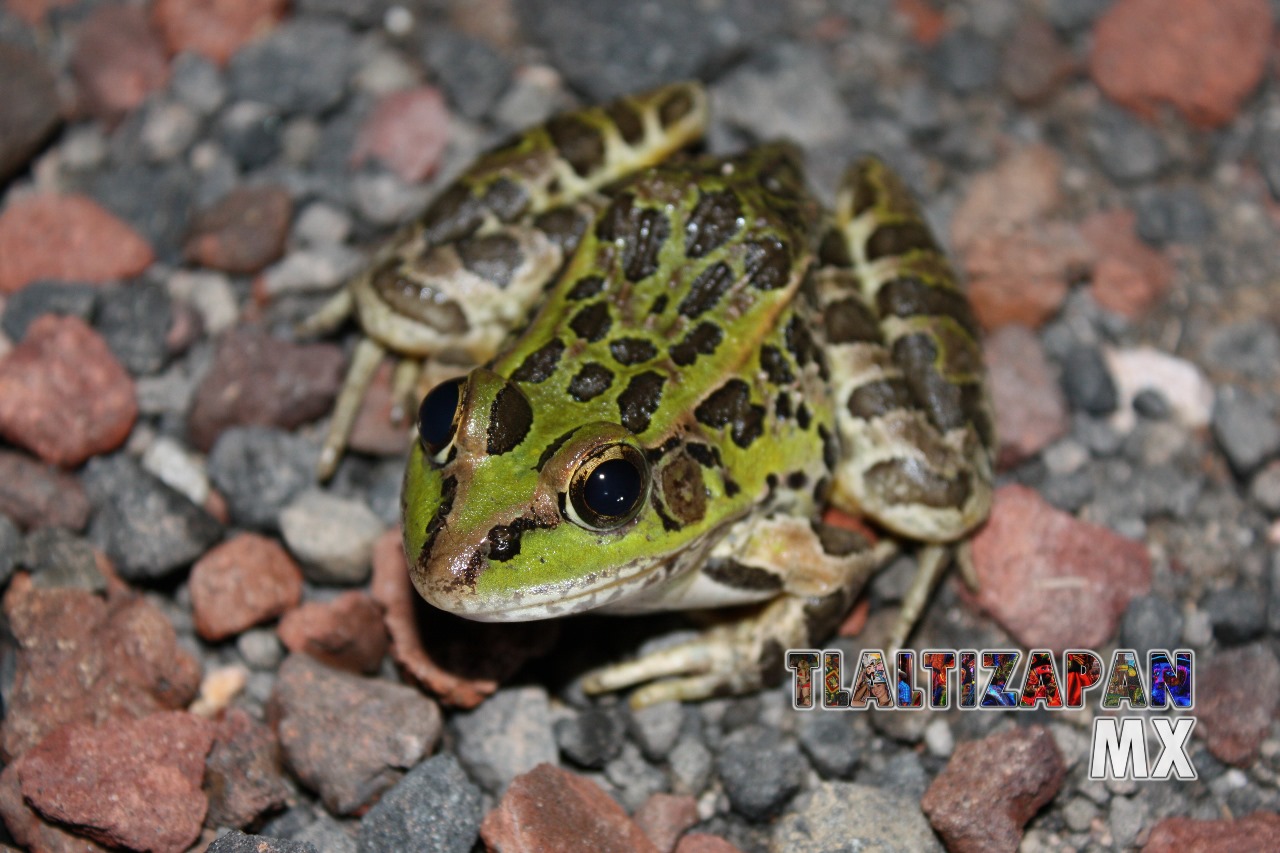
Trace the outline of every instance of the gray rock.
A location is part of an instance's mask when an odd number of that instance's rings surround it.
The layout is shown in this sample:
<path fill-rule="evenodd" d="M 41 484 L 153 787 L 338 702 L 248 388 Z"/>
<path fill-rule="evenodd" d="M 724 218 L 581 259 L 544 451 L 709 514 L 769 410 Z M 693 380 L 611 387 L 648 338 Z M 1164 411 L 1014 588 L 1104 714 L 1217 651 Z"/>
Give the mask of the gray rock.
<path fill-rule="evenodd" d="M 226 99 L 226 86 L 218 66 L 199 54 L 185 52 L 176 56 L 170 68 L 169 89 L 176 98 L 200 116 L 208 116 L 216 112 Z"/>
<path fill-rule="evenodd" d="M 1205 345 L 1204 356 L 1206 362 L 1213 367 L 1238 373 L 1251 378 L 1264 379 L 1274 378 L 1280 365 L 1280 336 L 1272 323 L 1261 317 L 1221 326 L 1211 332 Z"/>
<path fill-rule="evenodd" d="M 1063 817 L 1068 827 L 1075 832 L 1086 832 L 1090 829 L 1092 822 L 1098 815 L 1098 809 L 1091 801 L 1082 797 L 1075 797 L 1068 802 L 1062 810 Z"/>
<path fill-rule="evenodd" d="M 601 768 L 621 752 L 624 741 L 624 725 L 618 714 L 609 709 L 592 707 L 586 709 L 571 717 L 558 720 L 554 726 L 556 741 L 562 753 L 578 766 L 594 769 Z"/>
<path fill-rule="evenodd" d="M 1046 17 L 1055 28 L 1066 31 L 1080 30 L 1089 26 L 1105 11 L 1111 6 L 1114 0 L 1049 0 Z"/>
<path fill-rule="evenodd" d="M 1105 103 L 1095 113 L 1088 134 L 1089 144 L 1103 171 L 1115 181 L 1123 183 L 1136 182 L 1154 177 L 1167 165 L 1168 155 L 1164 143 L 1155 131 L 1120 107 Z"/>
<path fill-rule="evenodd" d="M 647 758 L 652 761 L 660 761 L 666 758 L 679 738 L 685 719 L 684 706 L 677 702 L 662 702 L 631 711 L 628 716 L 628 730 Z"/>
<path fill-rule="evenodd" d="M 357 853 L 357 840 L 339 821 L 322 812 L 312 822 L 290 836 L 293 841 L 312 844 L 322 853 Z"/>
<path fill-rule="evenodd" d="M 617 3 L 613 0 L 527 0 L 514 6 L 523 29 L 533 40 L 545 46 L 556 66 L 575 87 L 587 93 L 594 102 L 711 72 L 715 68 L 781 29 L 786 23 L 784 6 L 764 0 L 727 0 L 714 4 L 687 3 L 682 0 L 657 0 L 643 4 Z"/>
<path fill-rule="evenodd" d="M 283 124 L 279 111 L 262 103 L 241 101 L 233 105 L 222 113 L 215 128 L 216 139 L 243 170 L 250 171 L 266 165 L 276 158 L 282 147 Z"/>
<path fill-rule="evenodd" d="M 1108 821 L 1117 849 L 1128 849 L 1133 846 L 1146 820 L 1145 810 L 1141 799 L 1128 797 L 1116 797 L 1112 799 Z"/>
<path fill-rule="evenodd" d="M 1215 224 L 1212 213 L 1205 204 L 1199 191 L 1192 185 L 1181 185 L 1173 188 L 1151 188 L 1138 193 L 1135 206 L 1137 233 L 1146 241 L 1155 245 L 1163 245 L 1167 243 L 1197 243 L 1213 233 Z"/>
<path fill-rule="evenodd" d="M 1212 414 L 1211 427 L 1217 441 L 1236 473 L 1241 476 L 1248 475 L 1280 450 L 1280 427 L 1271 411 L 1255 398 L 1239 389 L 1228 387 L 1219 391 Z"/>
<path fill-rule="evenodd" d="M 1074 513 L 1084 507 L 1094 497 L 1094 482 L 1091 473 L 1085 468 L 1067 474 L 1050 476 L 1039 488 L 1043 497 L 1054 506 L 1065 511 Z"/>
<path fill-rule="evenodd" d="M 183 161 L 177 161 L 167 164 L 125 163 L 104 171 L 89 180 L 87 191 L 105 207 L 138 230 L 149 242 L 160 259 L 170 262 L 180 261 L 195 190 L 195 176 Z"/>
<path fill-rule="evenodd" d="M 724 738 L 717 760 L 717 769 L 733 809 L 751 821 L 763 821 L 775 816 L 799 790 L 804 780 L 805 761 L 793 743 L 783 741 L 777 732 L 757 725 L 749 725 Z"/>
<path fill-rule="evenodd" d="M 297 12 L 301 15 L 327 16 L 344 19 L 361 27 L 370 27 L 381 23 L 387 10 L 394 4 L 392 0 L 297 0 L 295 5 Z"/>
<path fill-rule="evenodd" d="M 1267 599 L 1248 588 L 1233 586 L 1214 591 L 1207 596 L 1202 604 L 1202 609 L 1208 616 L 1213 627 L 1214 636 L 1223 643 L 1234 645 L 1245 643 L 1261 635 L 1266 628 L 1267 618 Z"/>
<path fill-rule="evenodd" d="M 15 524 L 5 514 L 0 514 L 0 587 L 5 586 L 22 557 L 24 545 L 21 533 Z"/>
<path fill-rule="evenodd" d="M 93 550 L 87 541 L 70 531 L 59 528 L 41 528 L 29 534 L 24 543 L 23 555 L 20 562 L 32 575 L 33 586 L 40 588 L 76 588 L 96 592 L 105 592 L 107 588 L 106 579 L 99 570 Z"/>
<path fill-rule="evenodd" d="M 88 284 L 66 283 L 51 281 L 37 281 L 8 296 L 6 300 L 0 325 L 6 335 L 16 342 L 23 340 L 30 324 L 38 317 L 47 314 L 76 317 L 87 322 L 92 318 L 101 289 Z"/>
<path fill-rule="evenodd" d="M 1105 415 L 1115 410 L 1118 402 L 1117 390 L 1100 349 L 1096 347 L 1080 345 L 1069 351 L 1062 364 L 1061 383 L 1067 399 L 1072 408 L 1093 415 Z"/>
<path fill-rule="evenodd" d="M 773 831 L 770 848 L 771 853 L 833 853 L 837 851 L 913 851 L 917 853 L 941 853 L 942 849 L 916 801 L 899 797 L 871 786 L 839 782 L 824 782 L 797 799 L 792 810 L 777 822 Z"/>
<path fill-rule="evenodd" d="M 232 57 L 228 70 L 231 90 L 236 98 L 260 102 L 290 113 L 323 113 L 338 105 L 345 96 L 353 49 L 353 37 L 348 29 L 335 21 L 298 18 L 280 25 L 264 38 L 250 43 Z"/>
<path fill-rule="evenodd" d="M 517 776 L 544 762 L 559 765 L 558 752 L 552 729 L 547 693 L 540 686 L 502 689 L 474 710 L 456 716 L 452 724 L 457 735 L 457 755 L 472 777 L 485 789 L 498 794 Z"/>
<path fill-rule="evenodd" d="M 509 82 L 512 71 L 512 65 L 485 43 L 450 29 L 437 29 L 426 34 L 423 55 L 424 62 L 436 75 L 446 93 L 453 108 L 469 119 L 476 120 L 484 116 L 497 101 Z"/>
<path fill-rule="evenodd" d="M 680 739 L 672 749 L 667 758 L 671 771 L 675 792 L 697 795 L 704 791 L 710 779 L 713 759 L 711 753 L 702 742 L 693 737 L 685 737 Z"/>
<path fill-rule="evenodd" d="M 0 184 L 23 168 L 62 122 L 56 80 L 41 58 L 31 51 L 11 43 L 0 43 Z"/>
<path fill-rule="evenodd" d="M 170 356 L 166 340 L 173 318 L 171 302 L 166 288 L 161 284 L 149 282 L 138 282 L 125 286 L 108 290 L 101 297 L 95 325 L 114 354 L 131 374 L 138 376 L 155 374 L 164 367 Z"/>
<path fill-rule="evenodd" d="M 453 755 L 441 754 L 419 765 L 383 796 L 362 820 L 357 842 L 359 853 L 395 853 L 412 850 L 428 853 L 468 853 L 477 842 L 483 811 L 481 791 L 470 781 Z"/>
<path fill-rule="evenodd" d="M 628 812 L 633 813 L 655 794 L 668 791 L 668 780 L 662 771 L 646 762 L 637 746 L 625 741 L 623 747 L 619 755 L 607 764 L 604 770 L 605 778 L 617 788 L 616 797 Z"/>
<path fill-rule="evenodd" d="M 244 660 L 251 668 L 262 671 L 274 671 L 279 665 L 284 656 L 284 649 L 275 631 L 264 628 L 246 630 L 236 637 L 236 648 Z"/>
<path fill-rule="evenodd" d="M 859 773 L 856 781 L 860 784 L 870 785 L 908 801 L 918 802 L 928 787 L 929 779 L 917 753 L 913 751 L 901 751 L 896 753 L 880 768 Z"/>
<path fill-rule="evenodd" d="M 227 501 L 231 518 L 237 525 L 268 531 L 277 530 L 279 513 L 285 506 L 314 482 L 317 450 L 304 439 L 289 433 L 264 427 L 231 428 L 219 436 L 209 456 L 208 471 L 211 480 Z"/>
<path fill-rule="evenodd" d="M 286 840 L 268 836 L 248 835 L 238 830 L 233 830 L 220 837 L 208 846 L 207 853 L 321 853 L 313 844 Z"/>
<path fill-rule="evenodd" d="M 928 66 L 934 78 L 942 85 L 961 95 L 974 93 L 994 87 L 999 76 L 1000 56 L 995 44 L 970 28 L 958 28 L 950 32 L 940 40 L 930 53 L 928 60 Z"/>
<path fill-rule="evenodd" d="M 813 766 L 823 778 L 849 778 L 861 760 L 864 734 L 857 729 L 851 715 L 833 712 L 829 713 L 813 712 L 802 716 L 798 734 L 801 746 Z"/>
<path fill-rule="evenodd" d="M 194 505 L 183 495 L 144 471 L 136 461 L 123 455 L 91 459 L 83 473 L 86 492 L 95 511 L 90 528 L 90 539 L 105 551 L 122 577 L 130 581 L 143 581 L 156 579 L 193 562 L 222 537 L 222 525 L 202 508 Z"/>
<path fill-rule="evenodd" d="M 383 531 L 383 524 L 363 502 L 336 496 L 317 489 L 310 489 L 299 495 L 280 513 L 279 520 L 282 535 L 291 552 L 301 561 L 304 574 L 312 582 L 320 584 L 352 585 L 364 582 L 370 575 L 372 546 Z"/>
<path fill-rule="evenodd" d="M 1272 553 L 1269 575 L 1268 620 L 1268 629 L 1274 634 L 1280 634 L 1280 550 Z"/>
<path fill-rule="evenodd" d="M 1183 619 L 1181 611 L 1175 604 L 1153 594 L 1131 598 L 1122 619 L 1119 636 L 1121 647 L 1134 649 L 1139 653 L 1140 659 L 1145 660 L 1147 652 L 1153 649 L 1170 650 L 1178 646 L 1183 630 Z"/>
<path fill-rule="evenodd" d="M 759 57 L 728 75 L 712 90 L 717 119 L 733 126 L 746 129 L 763 139 L 786 137 L 806 146 L 819 146 L 852 136 L 852 122 L 833 80 L 832 72 L 819 56 L 794 43 L 784 42 L 762 53 Z"/>
<path fill-rule="evenodd" d="M 150 101 L 145 107 L 139 137 L 142 148 L 151 161 L 163 162 L 175 159 L 185 153 L 195 140 L 200 130 L 200 118 L 194 110 L 179 101 L 169 100 Z"/>

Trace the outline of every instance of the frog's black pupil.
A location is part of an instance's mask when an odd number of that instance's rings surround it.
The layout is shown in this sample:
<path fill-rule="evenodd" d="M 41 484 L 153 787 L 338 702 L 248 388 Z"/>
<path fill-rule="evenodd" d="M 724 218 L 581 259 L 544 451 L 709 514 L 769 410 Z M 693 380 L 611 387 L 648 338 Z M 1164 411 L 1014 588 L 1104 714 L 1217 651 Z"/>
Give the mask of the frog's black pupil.
<path fill-rule="evenodd" d="M 639 498 L 643 485 L 642 474 L 632 462 L 625 458 L 616 458 L 601 463 L 593 470 L 583 488 L 582 497 L 587 508 L 601 517 L 619 517 L 630 513 Z"/>
<path fill-rule="evenodd" d="M 418 415 L 418 426 L 419 434 L 428 451 L 433 453 L 438 451 L 448 443 L 452 436 L 455 413 L 458 407 L 460 388 L 462 380 L 459 378 L 446 381 L 436 386 L 422 401 Z"/>

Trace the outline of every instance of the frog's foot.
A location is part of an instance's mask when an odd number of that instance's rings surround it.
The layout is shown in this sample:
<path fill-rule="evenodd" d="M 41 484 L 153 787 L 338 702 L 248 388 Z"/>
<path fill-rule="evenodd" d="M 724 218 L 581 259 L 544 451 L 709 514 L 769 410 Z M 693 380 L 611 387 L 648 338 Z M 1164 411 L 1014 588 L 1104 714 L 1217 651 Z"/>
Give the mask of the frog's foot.
<path fill-rule="evenodd" d="M 644 684 L 631 695 L 630 704 L 634 709 L 667 701 L 693 701 L 754 691 L 781 674 L 785 650 L 806 644 L 808 633 L 805 616 L 805 602 L 797 597 L 784 595 L 764 605 L 754 615 L 708 629 L 695 639 L 650 653 L 636 660 L 601 668 L 587 674 L 581 684 L 587 694 L 599 694 Z"/>
<path fill-rule="evenodd" d="M 956 543 L 926 545 L 920 549 L 917 558 L 917 570 L 910 587 L 904 597 L 898 617 L 894 624 L 887 646 L 891 652 L 904 648 L 909 635 L 925 609 L 934 586 L 954 559 L 960 569 L 962 578 L 971 590 L 977 590 L 978 582 L 972 559 L 971 546 L 969 539 Z"/>
<path fill-rule="evenodd" d="M 330 427 L 321 450 L 317 467 L 317 476 L 322 481 L 328 480 L 334 472 L 344 450 L 358 414 L 361 402 L 374 374 L 387 350 L 368 337 L 361 339 L 356 348 L 342 388 L 335 405 Z"/>

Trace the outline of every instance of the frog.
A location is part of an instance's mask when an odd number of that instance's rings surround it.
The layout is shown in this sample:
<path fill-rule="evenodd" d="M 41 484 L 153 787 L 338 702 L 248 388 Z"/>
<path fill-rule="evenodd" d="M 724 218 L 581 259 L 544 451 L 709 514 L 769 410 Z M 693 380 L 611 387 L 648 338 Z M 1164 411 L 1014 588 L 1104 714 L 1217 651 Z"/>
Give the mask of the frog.
<path fill-rule="evenodd" d="M 978 324 L 958 278 L 906 183 L 879 159 L 864 156 L 848 169 L 827 211 L 806 184 L 800 151 L 788 141 L 768 142 L 727 157 L 696 151 L 708 123 L 708 93 L 698 82 L 683 82 L 554 116 L 480 156 L 310 322 L 312 333 L 356 315 L 363 329 L 321 456 L 322 474 L 332 473 L 370 376 L 388 351 L 401 357 L 392 382 L 395 416 L 417 419 L 401 492 L 404 550 L 413 585 L 431 605 L 469 619 L 498 622 L 549 619 L 590 611 L 623 614 L 684 610 L 712 613 L 711 624 L 691 639 L 586 673 L 580 683 L 589 695 L 630 689 L 633 706 L 750 693 L 783 675 L 785 650 L 812 646 L 833 631 L 873 573 L 902 551 L 915 549 L 917 569 L 889 636 L 889 649 L 902 648 L 941 574 L 954 561 L 975 584 L 968 543 L 991 509 L 995 437 Z M 456 375 L 422 391 L 430 364 L 457 364 Z"/>

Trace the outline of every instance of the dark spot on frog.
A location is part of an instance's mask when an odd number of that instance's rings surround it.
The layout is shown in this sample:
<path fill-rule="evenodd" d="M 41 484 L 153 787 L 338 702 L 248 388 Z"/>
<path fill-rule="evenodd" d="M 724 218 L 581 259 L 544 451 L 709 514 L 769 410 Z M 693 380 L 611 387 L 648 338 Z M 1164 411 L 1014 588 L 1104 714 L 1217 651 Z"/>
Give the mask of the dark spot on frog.
<path fill-rule="evenodd" d="M 540 472 L 551 458 L 572 436 L 576 432 L 576 428 L 567 431 L 550 443 L 543 451 L 534 469 Z"/>
<path fill-rule="evenodd" d="M 573 301 L 580 301 L 599 294 L 604 289 L 605 281 L 601 276 L 591 275 L 579 279 L 569 291 L 566 298 Z"/>
<path fill-rule="evenodd" d="M 605 146 L 603 137 L 600 130 L 585 122 L 581 118 L 570 115 L 561 115 L 550 119 L 545 126 L 553 142 L 561 154 L 579 176 L 586 177 L 603 163 Z"/>
<path fill-rule="evenodd" d="M 870 548 L 870 543 L 862 533 L 839 526 L 828 524 L 819 521 L 811 522 L 811 527 L 818 539 L 825 553 L 832 556 L 841 557 Z"/>
<path fill-rule="evenodd" d="M 961 408 L 967 421 L 973 424 L 984 447 L 990 449 L 994 447 L 995 439 L 994 428 L 987 405 L 986 396 L 982 387 L 978 382 L 965 384 L 961 388 Z"/>
<path fill-rule="evenodd" d="M 740 447 L 746 448 L 763 433 L 764 407 L 750 402 L 750 389 L 746 382 L 735 378 L 728 381 L 709 395 L 694 411 L 697 421 L 713 428 L 730 427 L 732 440 Z"/>
<path fill-rule="evenodd" d="M 558 339 L 553 339 L 527 356 L 521 364 L 512 374 L 511 378 L 516 381 L 531 383 L 541 383 L 550 377 L 554 372 L 565 349 L 565 344 Z"/>
<path fill-rule="evenodd" d="M 893 411 L 904 409 L 915 409 L 917 405 L 910 386 L 903 378 L 874 380 L 857 388 L 851 393 L 847 402 L 848 411 L 855 418 L 869 419 L 881 416 Z"/>
<path fill-rule="evenodd" d="M 568 390 L 571 396 L 578 402 L 586 402 L 598 396 L 608 390 L 611 386 L 614 376 L 613 372 L 603 365 L 596 362 L 587 362 L 569 383 Z"/>
<path fill-rule="evenodd" d="M 589 304 L 577 312 L 569 324 L 571 329 L 580 337 L 590 343 L 599 342 L 608 332 L 612 323 L 608 305 L 603 300 Z"/>
<path fill-rule="evenodd" d="M 660 482 L 663 500 L 673 516 L 683 525 L 696 524 L 704 519 L 707 500 L 701 465 L 687 453 L 674 453 L 663 467 L 660 476 Z"/>
<path fill-rule="evenodd" d="M 685 253 L 692 258 L 702 258 L 722 245 L 741 229 L 741 206 L 736 194 L 728 190 L 711 193 L 702 193 L 686 225 Z"/>
<path fill-rule="evenodd" d="M 860 297 L 848 297 L 834 302 L 827 306 L 822 313 L 829 343 L 834 345 L 864 342 L 871 343 L 878 343 L 882 340 L 877 320 Z"/>
<path fill-rule="evenodd" d="M 650 342 L 641 338 L 620 338 L 610 343 L 610 351 L 612 355 L 620 364 L 629 366 L 645 362 L 655 357 L 657 353 L 656 347 Z"/>
<path fill-rule="evenodd" d="M 502 562 L 508 561 L 520 554 L 521 537 L 523 533 L 538 526 L 533 520 L 521 517 L 516 519 L 510 525 L 499 525 L 491 528 L 486 537 L 489 547 L 488 555 L 490 559 Z"/>
<path fill-rule="evenodd" d="M 761 347 L 759 358 L 760 366 L 765 372 L 770 382 L 776 385 L 783 385 L 789 383 L 795 378 L 784 355 L 778 348 L 766 344 Z"/>
<path fill-rule="evenodd" d="M 919 315 L 942 316 L 951 318 L 973 338 L 978 339 L 981 333 L 969 302 L 961 292 L 948 287 L 931 285 L 913 276 L 904 276 L 889 281 L 878 290 L 876 301 L 880 317 L 893 316 L 907 318 Z"/>
<path fill-rule="evenodd" d="M 462 308 L 453 299 L 444 299 L 438 290 L 402 272 L 396 259 L 390 259 L 380 268 L 374 272 L 371 282 L 374 291 L 386 305 L 396 313 L 422 323 L 436 331 L 444 333 L 466 333 L 470 327 Z"/>
<path fill-rule="evenodd" d="M 868 487 L 889 503 L 896 504 L 920 504 L 934 508 L 961 507 L 968 499 L 972 490 L 972 478 L 968 471 L 963 471 L 950 478 L 943 477 L 931 471 L 914 459 L 892 459 L 877 463 L 867 470 L 864 476 Z"/>
<path fill-rule="evenodd" d="M 654 301 L 650 308 L 649 313 L 654 316 L 662 314 L 666 309 L 669 299 L 666 294 L 660 294 Z"/>
<path fill-rule="evenodd" d="M 483 205 L 489 210 L 503 223 L 510 223 L 523 214 L 529 204 L 529 196 L 525 187 L 515 181 L 505 177 L 499 177 L 489 187 L 484 196 Z"/>
<path fill-rule="evenodd" d="M 847 613 L 852 604 L 856 587 L 845 586 L 817 600 L 812 599 L 804 606 L 804 618 L 809 637 L 815 638 L 828 636 L 836 627 Z"/>
<path fill-rule="evenodd" d="M 919 404 L 924 408 L 933 424 L 943 432 L 964 426 L 966 416 L 960 387 L 944 378 L 937 370 L 938 350 L 936 343 L 930 335 L 917 333 L 898 338 L 892 349 L 893 360 L 902 370 Z"/>
<path fill-rule="evenodd" d="M 806 404 L 802 401 L 798 406 L 796 410 L 796 416 L 797 422 L 802 430 L 807 430 L 811 422 L 811 414 Z"/>
<path fill-rule="evenodd" d="M 702 569 L 702 574 L 722 585 L 735 589 L 747 591 L 775 591 L 781 589 L 783 585 L 782 578 L 776 573 L 757 567 L 749 566 L 732 559 L 709 560 Z"/>
<path fill-rule="evenodd" d="M 659 105 L 658 112 L 661 123 L 664 128 L 668 128 L 686 116 L 692 111 L 694 104 L 693 98 L 688 91 L 682 88 L 672 93 Z"/>
<path fill-rule="evenodd" d="M 858 164 L 850 180 L 853 190 L 851 215 L 855 218 L 870 210 L 877 205 L 880 197 L 879 189 L 872 179 L 871 173 L 873 164 L 866 162 Z"/>
<path fill-rule="evenodd" d="M 790 394 L 786 391 L 781 391 L 775 399 L 775 417 L 780 420 L 789 420 L 793 414 Z"/>
<path fill-rule="evenodd" d="M 721 341 L 723 336 L 721 329 L 713 323 L 703 322 L 686 334 L 684 339 L 669 350 L 670 357 L 675 364 L 682 367 L 692 365 L 699 355 L 707 355 L 713 353 Z"/>
<path fill-rule="evenodd" d="M 878 227 L 867 241 L 866 256 L 868 262 L 873 262 L 881 258 L 901 255 L 914 251 L 938 251 L 937 246 L 929 229 L 923 222 L 911 221 L 910 222 L 885 224 Z"/>
<path fill-rule="evenodd" d="M 479 576 L 484 570 L 488 568 L 489 560 L 486 554 L 482 548 L 478 548 L 473 550 L 464 573 L 463 582 L 467 585 L 474 587 Z"/>
<path fill-rule="evenodd" d="M 823 476 L 818 479 L 814 486 L 812 494 L 815 502 L 821 505 L 825 503 L 828 497 L 830 481 L 827 477 Z"/>
<path fill-rule="evenodd" d="M 774 290 L 785 286 L 788 282 L 791 264 L 790 251 L 784 243 L 774 238 L 746 243 L 746 252 L 745 271 L 753 287 L 765 291 Z"/>
<path fill-rule="evenodd" d="M 723 485 L 725 496 L 731 498 L 740 493 L 741 487 L 732 478 L 727 471 L 722 471 Z"/>
<path fill-rule="evenodd" d="M 786 481 L 788 488 L 798 491 L 804 489 L 808 483 L 808 478 L 806 473 L 802 471 L 794 471 L 789 474 Z"/>
<path fill-rule="evenodd" d="M 428 244 L 437 245 L 459 239 L 472 233 L 483 223 L 484 205 L 468 185 L 457 183 L 440 195 L 423 214 L 421 219 Z"/>
<path fill-rule="evenodd" d="M 721 466 L 718 449 L 709 446 L 699 442 L 691 442 L 685 445 L 685 452 L 701 465 L 708 468 Z"/>
<path fill-rule="evenodd" d="M 492 455 L 501 455 L 517 447 L 527 436 L 533 420 L 533 412 L 528 401 L 518 387 L 511 383 L 506 383 L 498 392 L 490 409 L 487 436 L 487 454 Z"/>
<path fill-rule="evenodd" d="M 785 345 L 794 358 L 797 365 L 802 369 L 810 363 L 818 358 L 819 352 L 808 326 L 799 316 L 793 315 L 785 330 Z"/>
<path fill-rule="evenodd" d="M 518 242 L 508 234 L 492 234 L 484 236 L 464 239 L 456 244 L 456 249 L 463 264 L 469 271 L 503 289 L 508 286 L 515 270 L 524 261 Z"/>
<path fill-rule="evenodd" d="M 686 296 L 681 301 L 677 309 L 680 314 L 691 319 L 695 319 L 715 306 L 722 296 L 734 284 L 734 274 L 727 264 L 718 262 L 707 268 L 693 281 Z"/>
<path fill-rule="evenodd" d="M 671 223 L 666 214 L 660 210 L 636 206 L 634 195 L 628 193 L 619 196 L 602 215 L 597 225 L 597 238 L 607 242 L 622 241 L 622 271 L 628 281 L 637 282 L 658 270 L 660 250 L 671 235 Z"/>
<path fill-rule="evenodd" d="M 642 119 L 633 107 L 625 101 L 619 100 L 605 108 L 605 113 L 613 122 L 625 142 L 630 145 L 635 145 L 643 139 L 644 131 Z"/>
<path fill-rule="evenodd" d="M 852 266 L 852 258 L 849 252 L 849 248 L 843 234 L 836 228 L 832 227 L 825 231 L 819 250 L 819 262 L 825 266 L 832 266 L 840 268 L 847 268 Z"/>
<path fill-rule="evenodd" d="M 457 490 L 458 482 L 456 476 L 449 476 L 441 482 L 440 499 L 435 512 L 425 528 L 424 544 L 419 555 L 418 566 L 420 570 L 424 571 L 436 538 L 444 525 L 446 518 L 451 511 Z"/>
<path fill-rule="evenodd" d="M 576 249 L 587 226 L 587 218 L 573 207 L 560 207 L 541 214 L 534 219 L 534 226 L 540 230 L 554 243 L 561 248 L 563 256 L 566 260 Z"/>
<path fill-rule="evenodd" d="M 649 426 L 652 414 L 659 408 L 665 377 L 653 371 L 647 371 L 634 376 L 618 398 L 618 405 L 622 425 L 636 435 L 643 433 Z"/>
<path fill-rule="evenodd" d="M 825 426 L 821 424 L 817 428 L 818 434 L 823 444 L 823 460 L 828 471 L 834 471 L 839 459 L 839 448 L 838 443 L 835 438 Z"/>

